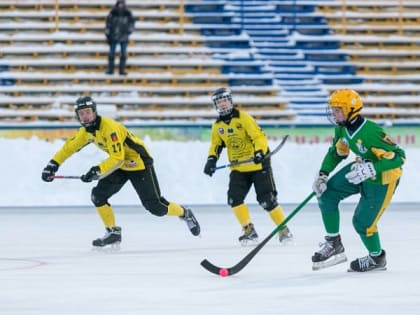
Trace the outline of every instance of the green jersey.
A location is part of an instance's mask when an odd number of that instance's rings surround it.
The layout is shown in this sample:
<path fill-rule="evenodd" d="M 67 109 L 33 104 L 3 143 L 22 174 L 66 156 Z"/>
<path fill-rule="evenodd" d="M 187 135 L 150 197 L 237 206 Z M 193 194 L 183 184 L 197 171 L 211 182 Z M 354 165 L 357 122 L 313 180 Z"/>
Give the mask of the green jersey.
<path fill-rule="evenodd" d="M 333 142 L 322 162 L 321 171 L 329 173 L 335 169 L 339 162 L 348 157 L 351 150 L 360 160 L 368 160 L 373 163 L 376 173 L 376 178 L 367 180 L 372 183 L 383 184 L 388 184 L 399 179 L 402 173 L 402 166 L 405 160 L 405 154 L 404 150 L 394 143 L 379 125 L 374 122 L 364 118 L 357 130 L 351 131 L 347 127 L 339 126 L 335 127 L 335 134 Z"/>

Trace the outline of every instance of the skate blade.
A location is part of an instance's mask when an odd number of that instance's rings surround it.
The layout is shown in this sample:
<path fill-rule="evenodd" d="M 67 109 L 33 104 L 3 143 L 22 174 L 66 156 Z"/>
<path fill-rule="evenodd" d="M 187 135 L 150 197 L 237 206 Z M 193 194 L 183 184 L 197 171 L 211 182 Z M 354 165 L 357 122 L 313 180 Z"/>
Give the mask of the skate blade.
<path fill-rule="evenodd" d="M 121 242 L 116 242 L 118 243 L 115 243 L 107 245 L 100 247 L 102 246 L 94 246 L 92 247 L 92 251 L 96 252 L 107 253 L 117 252 L 121 250 L 120 243 Z"/>
<path fill-rule="evenodd" d="M 344 253 L 342 253 L 333 256 L 326 260 L 321 262 L 317 262 L 313 263 L 312 270 L 315 271 L 333 266 L 338 264 L 343 263 L 347 261 L 347 258 Z"/>
<path fill-rule="evenodd" d="M 386 271 L 387 269 L 386 265 L 385 267 L 380 267 L 376 268 L 366 271 L 357 271 L 350 268 L 347 271 L 347 272 L 356 273 L 374 272 L 381 271 Z"/>
<path fill-rule="evenodd" d="M 180 220 L 184 222 L 187 226 L 191 234 L 194 236 L 200 237 L 201 235 L 201 229 L 197 221 L 197 224 L 190 224 L 185 218 L 179 217 Z"/>

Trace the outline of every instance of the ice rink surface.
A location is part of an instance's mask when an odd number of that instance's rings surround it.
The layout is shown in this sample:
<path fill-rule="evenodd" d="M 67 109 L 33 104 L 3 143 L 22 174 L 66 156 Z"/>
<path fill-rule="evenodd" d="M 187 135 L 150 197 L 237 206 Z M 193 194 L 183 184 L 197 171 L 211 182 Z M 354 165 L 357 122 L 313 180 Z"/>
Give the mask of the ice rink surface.
<path fill-rule="evenodd" d="M 0 315 L 98 314 L 129 315 L 135 314 L 190 315 L 243 315 L 300 314 L 304 315 L 351 314 L 420 314 L 420 204 L 393 204 L 385 213 L 379 224 L 383 248 L 387 250 L 388 270 L 361 274 L 347 272 L 349 262 L 316 272 L 311 270 L 311 257 L 324 235 L 320 215 L 314 203 L 303 208 L 290 222 L 289 226 L 295 236 L 295 245 L 281 247 L 274 237 L 241 272 L 234 276 L 223 278 L 211 274 L 200 266 L 201 259 L 207 258 L 216 265 L 227 267 L 234 265 L 253 248 L 238 245 L 237 238 L 241 231 L 228 207 L 203 207 L 193 208 L 202 228 L 202 237 L 193 237 L 187 229 L 185 223 L 174 217 L 154 217 L 142 208 L 115 207 L 117 222 L 123 229 L 123 241 L 119 252 L 92 251 L 91 240 L 104 234 L 101 222 L 93 207 L 79 208 L 0 208 L 2 233 L 0 261 Z M 341 212 L 341 233 L 347 256 L 351 260 L 367 254 L 351 225 L 352 205 L 347 204 Z M 267 214 L 255 206 L 251 208 L 252 218 L 262 241 L 275 227 Z M 292 211 L 296 205 L 284 205 L 286 215 Z"/>

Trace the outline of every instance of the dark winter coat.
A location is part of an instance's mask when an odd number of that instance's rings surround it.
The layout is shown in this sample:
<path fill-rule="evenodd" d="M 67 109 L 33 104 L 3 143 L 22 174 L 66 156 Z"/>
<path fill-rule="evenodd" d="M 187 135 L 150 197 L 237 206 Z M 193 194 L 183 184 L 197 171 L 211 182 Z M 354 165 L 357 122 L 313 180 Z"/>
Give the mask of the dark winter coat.
<path fill-rule="evenodd" d="M 135 20 L 130 10 L 128 10 L 125 6 L 121 9 L 117 8 L 118 2 L 117 2 L 116 6 L 111 10 L 107 17 L 106 22 L 105 34 L 108 42 L 113 41 L 119 41 L 117 42 L 128 41 L 129 35 L 134 31 Z"/>

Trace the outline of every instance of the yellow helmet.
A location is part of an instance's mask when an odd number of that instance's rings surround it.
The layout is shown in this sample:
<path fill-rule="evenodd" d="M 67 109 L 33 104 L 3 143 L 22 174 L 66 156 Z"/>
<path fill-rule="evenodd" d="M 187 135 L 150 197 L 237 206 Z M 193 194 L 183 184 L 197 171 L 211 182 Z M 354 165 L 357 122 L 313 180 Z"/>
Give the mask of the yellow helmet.
<path fill-rule="evenodd" d="M 347 118 L 348 121 L 352 121 L 355 117 L 359 115 L 361 110 L 363 106 L 363 102 L 359 94 L 355 91 L 351 89 L 340 89 L 333 92 L 329 98 L 328 105 L 330 108 L 335 107 L 339 107 L 342 109 L 343 113 Z"/>

